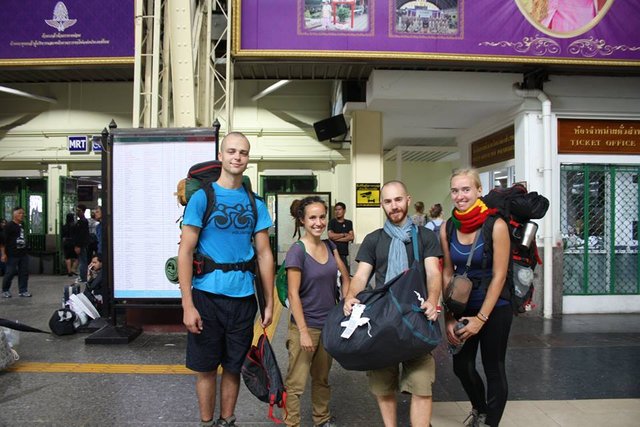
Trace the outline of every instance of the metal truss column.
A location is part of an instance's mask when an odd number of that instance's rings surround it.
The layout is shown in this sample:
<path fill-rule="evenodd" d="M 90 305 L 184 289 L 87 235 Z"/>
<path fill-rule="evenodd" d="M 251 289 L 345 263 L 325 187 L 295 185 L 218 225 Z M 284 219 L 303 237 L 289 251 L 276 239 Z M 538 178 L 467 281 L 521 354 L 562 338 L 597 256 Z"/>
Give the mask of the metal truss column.
<path fill-rule="evenodd" d="M 218 120 L 227 133 L 233 129 L 232 121 L 233 77 L 233 67 L 230 54 L 232 46 L 233 31 L 232 30 L 232 20 L 233 0 L 215 0 L 213 4 L 214 12 L 218 12 L 224 16 L 225 20 L 225 27 L 217 40 L 211 41 L 212 45 L 208 70 L 212 78 L 209 79 L 211 87 L 211 99 L 208 101 L 211 103 L 210 116 L 210 121 Z M 224 45 L 224 49 L 219 48 Z M 224 71 L 220 70 L 224 67 Z"/>
<path fill-rule="evenodd" d="M 195 127 L 195 108 L 194 65 L 192 47 L 191 2 L 180 0 L 168 0 L 167 5 L 169 22 L 165 26 L 165 30 L 170 32 L 170 61 L 171 67 L 174 121 L 173 125 L 177 127 Z"/>

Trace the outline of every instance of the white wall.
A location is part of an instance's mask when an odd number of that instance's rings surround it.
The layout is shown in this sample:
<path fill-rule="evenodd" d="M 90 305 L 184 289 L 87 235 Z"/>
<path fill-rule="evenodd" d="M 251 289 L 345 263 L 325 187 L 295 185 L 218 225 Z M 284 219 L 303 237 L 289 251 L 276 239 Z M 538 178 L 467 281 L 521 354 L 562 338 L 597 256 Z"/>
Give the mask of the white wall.
<path fill-rule="evenodd" d="M 132 83 L 50 83 L 48 84 L 30 84 L 10 85 L 16 89 L 38 95 L 56 99 L 58 103 L 52 104 L 0 92 L 0 126 L 6 130 L 0 134 L 0 176 L 2 170 L 33 168 L 41 168 L 40 162 L 51 163 L 71 163 L 70 169 L 99 168 L 99 157 L 92 154 L 69 154 L 67 147 L 67 136 L 76 134 L 85 135 L 98 135 L 114 119 L 119 127 L 130 127 L 132 112 Z M 29 162 L 19 164 L 13 162 Z"/>
<path fill-rule="evenodd" d="M 411 162 L 403 162 L 402 167 L 402 180 L 405 184 L 412 198 L 412 203 L 410 214 L 414 214 L 413 204 L 418 201 L 422 201 L 425 206 L 425 214 L 428 214 L 429 208 L 436 203 L 440 203 L 443 207 L 444 218 L 449 218 L 452 206 L 449 194 L 449 180 L 452 170 L 457 167 L 457 162 L 437 162 L 433 163 Z M 384 162 L 384 178 L 385 182 L 396 178 L 396 161 Z"/>
<path fill-rule="evenodd" d="M 350 152 L 349 145 L 327 142 L 318 142 L 313 127 L 313 123 L 330 117 L 332 81 L 293 81 L 270 94 L 256 101 L 251 100 L 252 97 L 274 83 L 276 81 L 249 81 L 243 80 L 235 82 L 233 130 L 245 133 L 251 142 L 251 162 L 258 164 L 256 179 L 264 170 L 291 169 L 312 169 L 318 180 L 318 191 L 328 191 L 332 193 L 332 202 L 341 201 L 347 205 L 347 212 L 353 212 L 354 207 L 352 194 Z M 258 187 L 255 181 L 253 186 Z"/>

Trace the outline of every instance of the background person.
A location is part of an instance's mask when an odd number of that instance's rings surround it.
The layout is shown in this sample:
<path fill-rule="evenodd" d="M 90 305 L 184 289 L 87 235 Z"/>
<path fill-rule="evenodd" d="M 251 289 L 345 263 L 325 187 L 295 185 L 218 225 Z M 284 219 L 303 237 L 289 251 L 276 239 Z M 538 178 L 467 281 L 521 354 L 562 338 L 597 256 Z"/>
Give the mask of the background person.
<path fill-rule="evenodd" d="M 424 226 L 426 221 L 425 216 L 424 209 L 425 207 L 423 201 L 419 201 L 415 203 L 414 208 L 416 212 L 411 218 L 412 222 L 417 226 L 420 227 Z"/>
<path fill-rule="evenodd" d="M 272 321 L 273 304 L 274 260 L 269 241 L 268 229 L 273 224 L 263 199 L 256 198 L 255 217 L 249 196 L 242 184 L 243 174 L 248 165 L 250 146 L 248 139 L 240 132 L 230 132 L 222 141 L 218 158 L 222 164 L 221 176 L 213 185 L 216 196 L 216 206 L 210 217 L 217 218 L 202 225 L 207 204 L 205 191 L 201 189 L 192 195 L 185 209 L 178 259 L 178 269 L 183 311 L 183 321 L 188 331 L 186 358 L 186 367 L 196 372 L 196 389 L 202 426 L 235 426 L 235 409 L 239 391 L 241 366 L 252 343 L 257 304 L 254 295 L 254 274 L 260 274 L 265 300 L 265 306 L 262 327 L 266 328 Z M 196 251 L 220 264 L 243 263 L 247 269 L 225 271 L 218 267 L 209 273 L 193 277 L 193 256 Z M 220 385 L 220 418 L 215 419 L 217 369 L 221 364 L 223 369 Z M 250 265 L 252 260 L 260 267 L 251 271 Z"/>
<path fill-rule="evenodd" d="M 336 245 L 339 253 L 348 273 L 350 274 L 349 247 L 349 243 L 354 241 L 353 222 L 345 218 L 346 208 L 345 204 L 341 202 L 337 202 L 334 207 L 334 217 L 329 221 L 328 230 L 328 236 Z"/>
<path fill-rule="evenodd" d="M 102 224 L 102 210 L 99 205 L 94 211 L 94 216 L 97 223 L 95 231 L 96 233 L 96 239 L 97 243 L 96 252 L 97 255 L 102 256 L 102 233 L 103 229 Z"/>
<path fill-rule="evenodd" d="M 358 268 L 352 279 L 344 305 L 345 315 L 349 315 L 353 305 L 360 302 L 355 296 L 363 290 L 375 271 L 375 286 L 381 286 L 408 268 L 414 260 L 411 236 L 413 224 L 408 217 L 408 211 L 411 199 L 404 184 L 399 181 L 390 181 L 381 188 L 381 204 L 387 218 L 384 227 L 367 235 L 361 245 L 357 256 Z M 402 376 L 398 365 L 368 372 L 370 390 L 376 397 L 385 427 L 395 427 L 397 423 L 397 406 L 396 395 L 397 391 L 411 394 L 410 420 L 413 427 L 429 427 L 432 410 L 432 385 L 435 378 L 435 363 L 432 354 L 428 353 L 411 360 L 402 363 Z M 425 285 L 427 292 L 427 299 L 421 306 L 429 320 L 436 321 L 439 313 L 437 306 L 440 297 L 441 285 L 441 275 L 439 265 L 441 251 L 434 233 L 423 227 L 415 227 L 423 247 L 421 251 L 426 272 Z"/>
<path fill-rule="evenodd" d="M 0 220 L 0 246 L 4 246 L 4 230 L 7 223 L 7 221 L 3 218 L 1 219 Z M 0 276 L 4 276 L 4 275 L 6 271 L 6 262 L 2 261 L 0 261 Z"/>
<path fill-rule="evenodd" d="M 99 223 L 95 216 L 95 210 L 90 210 L 90 217 L 87 219 L 89 228 L 89 243 L 87 246 L 87 259 L 91 260 L 97 252 L 98 246 L 96 230 Z"/>
<path fill-rule="evenodd" d="M 435 232 L 439 237 L 439 232 L 440 228 L 444 221 L 443 213 L 443 209 L 440 203 L 438 203 L 433 205 L 430 209 L 429 214 L 430 219 L 426 222 L 425 227 Z"/>
<path fill-rule="evenodd" d="M 8 222 L 4 230 L 4 243 L 0 248 L 0 261 L 6 262 L 6 272 L 3 278 L 2 285 L 2 297 L 11 299 L 12 295 L 10 289 L 13 278 L 18 275 L 19 297 L 31 297 L 32 295 L 28 290 L 29 268 L 29 259 L 27 251 L 27 246 L 26 235 L 23 223 L 25 212 L 22 207 L 13 208 L 12 221 Z"/>
<path fill-rule="evenodd" d="M 87 280 L 88 256 L 88 247 L 90 243 L 90 237 L 88 221 L 85 216 L 86 208 L 85 204 L 79 204 L 76 209 L 77 220 L 73 229 L 72 238 L 74 242 L 74 250 L 78 257 L 78 277 L 77 281 L 80 283 L 86 284 Z"/>
<path fill-rule="evenodd" d="M 308 377 L 312 377 L 311 398 L 313 410 L 313 421 L 315 426 L 332 427 L 336 425 L 329 409 L 331 391 L 328 380 L 332 359 L 323 346 L 320 337 L 329 310 L 336 305 L 336 279 L 338 271 L 341 271 L 342 291 L 347 292 L 350 280 L 349 275 L 335 245 L 329 240 L 322 240 L 321 237 L 327 225 L 327 206 L 319 196 L 310 196 L 302 199 L 298 204 L 295 218 L 297 227 L 304 226 L 304 234 L 300 240 L 305 245 L 293 244 L 287 254 L 285 261 L 287 270 L 288 292 L 291 316 L 288 331 L 287 347 L 289 356 L 289 363 L 285 384 L 288 394 L 286 405 L 287 415 L 285 422 L 287 426 L 300 426 L 300 399 L 304 391 Z"/>
<path fill-rule="evenodd" d="M 455 231 L 448 237 L 446 227 L 439 229 L 444 259 L 443 284 L 448 284 L 455 272 L 464 270 L 476 234 L 480 233 L 473 256 L 471 265 L 467 272 L 474 285 L 467 307 L 460 319 L 455 319 L 450 313 L 446 313 L 446 332 L 449 343 L 456 346 L 464 342 L 461 350 L 453 356 L 454 372 L 459 379 L 472 404 L 472 411 L 467 420 L 467 426 L 498 426 L 506 404 L 508 389 L 505 365 L 507 343 L 513 316 L 509 296 L 502 293 L 508 269 L 510 241 L 506 223 L 500 218 L 495 218 L 492 228 L 493 249 L 487 252 L 484 247 L 483 224 L 495 210 L 489 209 L 480 198 L 482 190 L 479 174 L 474 169 L 461 169 L 453 173 L 450 181 L 451 197 L 454 207 L 452 219 Z M 486 387 L 476 368 L 476 357 L 479 345 L 481 349 L 481 359 L 487 381 Z M 467 325 L 454 333 L 454 327 L 458 321 L 468 321 Z"/>
<path fill-rule="evenodd" d="M 70 212 L 66 214 L 65 223 L 62 227 L 61 233 L 62 237 L 63 255 L 67 272 L 67 276 L 71 277 L 77 274 L 76 271 L 78 267 L 78 256 L 75 251 L 75 245 L 73 237 L 75 222 L 75 214 Z"/>

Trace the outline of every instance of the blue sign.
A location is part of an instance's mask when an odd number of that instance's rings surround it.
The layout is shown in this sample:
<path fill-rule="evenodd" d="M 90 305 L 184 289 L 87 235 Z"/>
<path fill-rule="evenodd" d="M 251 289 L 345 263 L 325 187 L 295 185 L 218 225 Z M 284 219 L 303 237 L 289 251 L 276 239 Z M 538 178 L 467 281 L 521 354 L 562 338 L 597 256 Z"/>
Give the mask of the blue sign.
<path fill-rule="evenodd" d="M 86 135 L 76 136 L 68 136 L 68 148 L 69 152 L 74 153 L 87 153 L 89 146 L 88 142 L 88 138 Z"/>
<path fill-rule="evenodd" d="M 92 151 L 96 153 L 101 153 L 102 151 L 102 137 L 99 135 L 96 135 L 92 136 Z"/>

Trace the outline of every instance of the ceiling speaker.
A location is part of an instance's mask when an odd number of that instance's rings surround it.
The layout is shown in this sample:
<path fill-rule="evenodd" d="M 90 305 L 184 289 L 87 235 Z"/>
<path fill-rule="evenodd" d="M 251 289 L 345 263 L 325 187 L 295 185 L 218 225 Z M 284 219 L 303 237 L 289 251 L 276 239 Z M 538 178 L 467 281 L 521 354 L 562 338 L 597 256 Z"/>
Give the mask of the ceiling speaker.
<path fill-rule="evenodd" d="M 323 141 L 340 136 L 346 134 L 348 130 L 346 122 L 343 113 L 335 116 L 322 120 L 313 124 L 314 129 L 318 140 Z"/>

